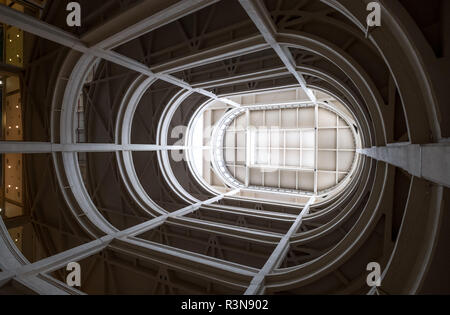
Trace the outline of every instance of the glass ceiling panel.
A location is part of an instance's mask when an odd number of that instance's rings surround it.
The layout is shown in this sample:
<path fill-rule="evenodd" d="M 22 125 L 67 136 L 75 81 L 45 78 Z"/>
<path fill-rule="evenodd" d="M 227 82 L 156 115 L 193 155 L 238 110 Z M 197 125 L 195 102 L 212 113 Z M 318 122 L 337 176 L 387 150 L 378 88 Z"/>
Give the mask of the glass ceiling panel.
<path fill-rule="evenodd" d="M 210 155 L 210 160 L 204 160 L 207 154 L 203 154 L 203 163 L 198 174 L 204 182 L 215 183 L 222 182 L 224 187 L 239 188 L 247 191 L 276 192 L 300 197 L 315 196 L 323 196 L 342 188 L 349 180 L 350 175 L 356 167 L 358 157 L 355 153 L 359 142 L 359 136 L 354 128 L 355 122 L 351 113 L 341 104 L 328 95 L 315 91 L 319 99 L 315 104 L 307 100 L 286 98 L 287 94 L 295 96 L 295 92 L 275 92 L 242 97 L 235 100 L 244 106 L 237 108 L 221 109 L 221 116 L 210 119 L 221 108 L 216 104 L 210 109 L 206 110 L 200 127 L 197 127 L 196 138 L 201 138 L 199 130 L 205 130 L 203 144 Z M 278 95 L 284 102 L 276 103 Z M 197 139 L 196 146 L 201 145 Z M 198 153 L 196 160 L 201 159 Z"/>

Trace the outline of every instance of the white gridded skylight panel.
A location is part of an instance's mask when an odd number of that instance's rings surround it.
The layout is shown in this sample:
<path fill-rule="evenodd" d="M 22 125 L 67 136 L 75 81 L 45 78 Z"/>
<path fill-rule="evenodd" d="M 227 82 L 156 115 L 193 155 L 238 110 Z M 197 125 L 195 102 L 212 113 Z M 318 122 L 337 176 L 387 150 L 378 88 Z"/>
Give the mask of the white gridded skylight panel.
<path fill-rule="evenodd" d="M 314 169 L 315 163 L 315 154 L 314 150 L 302 150 L 302 163 L 301 167 L 305 169 Z"/>
<path fill-rule="evenodd" d="M 336 153 L 333 151 L 319 151 L 318 154 L 318 170 L 329 171 L 335 171 L 336 169 Z"/>
<path fill-rule="evenodd" d="M 313 149 L 315 146 L 315 134 L 314 130 L 305 130 L 301 132 L 302 148 L 308 148 Z"/>
<path fill-rule="evenodd" d="M 319 149 L 336 149 L 336 129 L 320 129 L 322 130 L 318 130 L 318 145 Z"/>
<path fill-rule="evenodd" d="M 355 149 L 355 145 L 353 135 L 351 130 L 349 129 L 339 129 L 338 136 L 338 148 L 341 149 L 351 149 L 351 150 Z"/>
<path fill-rule="evenodd" d="M 286 154 L 285 158 L 286 166 L 288 167 L 299 168 L 300 166 L 300 149 L 294 149 L 290 150 L 286 150 L 285 154 Z"/>
<path fill-rule="evenodd" d="M 284 146 L 284 132 L 279 129 L 273 128 L 270 131 L 270 147 L 273 148 L 283 148 Z"/>
<path fill-rule="evenodd" d="M 286 110 L 282 110 L 281 114 L 282 128 L 285 129 L 293 129 L 297 128 L 297 109 L 284 109 Z"/>
<path fill-rule="evenodd" d="M 275 149 L 271 149 L 270 156 L 270 166 L 279 167 L 284 165 L 284 152 L 282 149 L 276 148 Z"/>
<path fill-rule="evenodd" d="M 318 124 L 319 128 L 322 127 L 335 127 L 337 122 L 337 118 L 336 114 L 328 110 L 321 108 L 319 108 L 319 119 Z"/>
<path fill-rule="evenodd" d="M 286 131 L 286 147 L 289 148 L 300 148 L 300 131 Z"/>
<path fill-rule="evenodd" d="M 308 107 L 310 108 L 304 108 L 300 109 L 299 114 L 299 127 L 302 128 L 314 128 L 315 126 L 315 111 L 313 107 Z"/>

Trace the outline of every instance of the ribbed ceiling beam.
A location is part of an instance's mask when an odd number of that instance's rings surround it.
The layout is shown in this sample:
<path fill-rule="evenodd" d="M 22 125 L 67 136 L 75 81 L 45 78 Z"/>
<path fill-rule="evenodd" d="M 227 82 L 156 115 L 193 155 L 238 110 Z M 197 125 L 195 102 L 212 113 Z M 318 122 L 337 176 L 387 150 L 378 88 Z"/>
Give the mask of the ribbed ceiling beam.
<path fill-rule="evenodd" d="M 1 262 L 2 266 L 5 270 L 0 273 L 0 285 L 14 279 L 21 281 L 28 287 L 40 294 L 60 294 L 75 293 L 75 290 L 62 283 L 58 288 L 52 286 L 50 282 L 46 281 L 47 277 L 45 275 L 66 266 L 70 262 L 78 262 L 107 248 L 107 247 L 113 239 L 120 239 L 125 240 L 129 237 L 143 232 L 157 225 L 161 224 L 167 219 L 171 217 L 181 217 L 199 209 L 201 206 L 214 203 L 228 196 L 236 194 L 240 190 L 234 190 L 224 194 L 219 195 L 205 201 L 190 205 L 172 213 L 168 213 L 122 231 L 117 231 L 85 244 L 73 248 L 53 256 L 45 258 L 34 263 L 22 265 L 17 261 L 17 257 L 10 257 L 10 263 L 4 258 Z M 6 242 L 0 242 L 0 251 L 5 258 L 11 253 L 5 246 Z M 214 262 L 214 266 L 228 271 L 231 268 L 225 263 Z M 7 233 L 1 221 L 0 222 L 1 235 L 6 235 Z M 184 255 L 189 259 L 197 259 L 191 255 Z M 201 261 L 204 265 L 209 259 L 205 258 Z"/>
<path fill-rule="evenodd" d="M 308 202 L 298 216 L 287 233 L 283 237 L 278 244 L 265 264 L 260 270 L 257 275 L 253 278 L 248 288 L 245 293 L 245 295 L 253 295 L 261 293 L 261 290 L 263 286 L 266 275 L 273 271 L 281 261 L 289 247 L 289 243 L 290 239 L 296 232 L 299 228 L 302 222 L 304 216 L 309 213 L 310 208 L 311 204 L 315 201 L 315 197 L 311 197 Z"/>
<path fill-rule="evenodd" d="M 218 47 L 209 48 L 193 54 L 166 62 L 158 65 L 152 66 L 151 70 L 157 73 L 171 73 L 202 66 L 211 63 L 244 55 L 253 53 L 270 48 L 270 47 L 261 35 L 256 35 L 240 40 L 235 41 L 231 43 L 225 44 Z"/>
<path fill-rule="evenodd" d="M 143 1 L 105 22 L 105 23 L 83 35 L 82 40 L 90 47 L 94 47 L 102 49 L 112 49 L 183 17 L 218 2 L 220 0 L 191 0 L 187 1 L 171 0 L 154 0 L 150 1 Z"/>
<path fill-rule="evenodd" d="M 237 189 L 214 197 L 207 200 L 190 205 L 176 211 L 164 214 L 153 219 L 132 227 L 122 232 L 118 232 L 115 236 L 121 238 L 130 236 L 134 236 L 141 233 L 145 232 L 156 224 L 163 222 L 169 218 L 181 217 L 191 213 L 199 209 L 200 207 L 218 202 L 226 196 L 231 196 L 237 194 L 241 190 Z"/>
<path fill-rule="evenodd" d="M 129 151 L 139 151 L 146 152 L 164 150 L 183 150 L 188 148 L 184 146 L 165 146 L 149 144 L 128 144 L 122 145 L 118 144 L 98 143 L 87 143 L 65 144 L 59 144 L 47 142 L 27 142 L 5 141 L 0 141 L 0 153 L 40 153 L 63 152 L 106 152 Z"/>
<path fill-rule="evenodd" d="M 170 75 L 164 74 L 154 74 L 148 66 L 133 59 L 112 51 L 105 50 L 97 47 L 89 47 L 77 37 L 56 27 L 8 7 L 4 5 L 0 5 L 0 21 L 6 24 L 14 26 L 27 32 L 49 40 L 83 53 L 95 56 L 119 65 L 150 77 L 154 77 L 180 87 L 206 96 L 218 101 L 223 102 L 232 106 L 238 107 L 241 105 L 229 99 L 219 97 L 212 92 L 197 88 L 193 88 L 186 82 L 178 79 Z"/>
<path fill-rule="evenodd" d="M 240 3 L 263 36 L 266 41 L 278 55 L 289 71 L 296 79 L 311 101 L 315 103 L 316 98 L 310 89 L 306 85 L 306 81 L 301 73 L 296 70 L 296 64 L 291 52 L 287 47 L 283 47 L 277 42 L 276 37 L 277 31 L 268 11 L 262 1 L 248 0 L 239 0 Z"/>
<path fill-rule="evenodd" d="M 226 78 L 215 80 L 210 80 L 205 82 L 195 83 L 191 84 L 195 87 L 204 88 L 202 89 L 208 88 L 225 86 L 232 85 L 240 83 L 252 82 L 271 78 L 275 78 L 285 76 L 290 74 L 284 67 L 280 68 L 271 69 L 250 73 L 233 76 L 230 76 Z"/>

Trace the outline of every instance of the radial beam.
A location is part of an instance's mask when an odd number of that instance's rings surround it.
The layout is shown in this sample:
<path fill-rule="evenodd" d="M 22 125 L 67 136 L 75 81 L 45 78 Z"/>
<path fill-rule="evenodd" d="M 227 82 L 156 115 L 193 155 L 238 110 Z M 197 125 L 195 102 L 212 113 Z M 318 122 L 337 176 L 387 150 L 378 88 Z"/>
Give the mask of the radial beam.
<path fill-rule="evenodd" d="M 227 193 L 219 195 L 210 199 L 190 205 L 176 211 L 165 214 L 130 228 L 121 232 L 117 232 L 114 236 L 117 238 L 124 238 L 142 233 L 155 225 L 165 221 L 166 219 L 171 218 L 181 217 L 191 213 L 197 210 L 204 205 L 209 205 L 217 202 L 227 196 L 231 196 L 237 194 L 241 190 L 237 189 Z"/>
<path fill-rule="evenodd" d="M 311 197 L 298 216 L 287 233 L 283 237 L 278 244 L 265 264 L 260 270 L 257 275 L 253 278 L 248 288 L 245 293 L 245 295 L 253 295 L 261 293 L 265 278 L 270 272 L 277 267 L 286 253 L 289 248 L 289 244 L 290 239 L 296 232 L 300 227 L 302 220 L 305 215 L 309 213 L 310 207 L 315 200 L 315 197 Z"/>
<path fill-rule="evenodd" d="M 296 70 L 296 64 L 291 52 L 287 47 L 283 47 L 277 42 L 276 37 L 277 32 L 274 24 L 263 2 L 264 1 L 248 0 L 239 0 L 240 3 L 267 42 L 277 54 L 288 70 L 296 79 L 300 85 L 312 102 L 316 102 L 316 97 L 306 85 L 306 81 L 301 73 Z"/>
<path fill-rule="evenodd" d="M 107 21 L 97 28 L 90 31 L 82 38 L 88 45 L 103 49 L 112 49 L 183 17 L 218 2 L 220 0 L 191 0 L 187 1 L 171 0 L 153 0 L 151 1 L 143 1 Z"/>
<path fill-rule="evenodd" d="M 45 273 L 53 271 L 66 266 L 70 262 L 79 261 L 92 255 L 106 248 L 113 238 L 108 236 L 105 236 L 101 238 L 68 250 L 55 255 L 51 256 L 30 264 L 24 265 L 14 270 L 15 276 L 23 278 L 39 275 L 41 273 Z"/>
<path fill-rule="evenodd" d="M 66 266 L 70 262 L 78 262 L 103 250 L 110 244 L 113 239 L 123 239 L 140 233 L 165 220 L 170 217 L 180 217 L 195 211 L 203 205 L 208 205 L 217 202 L 226 196 L 230 196 L 239 192 L 239 190 L 234 190 L 227 193 L 216 196 L 208 200 L 188 206 L 177 211 L 160 216 L 122 231 L 115 232 L 85 244 L 73 248 L 30 264 L 24 265 L 18 265 L 17 260 L 13 259 L 12 264 L 8 266 L 13 266 L 11 270 L 4 270 L 0 274 L 0 284 L 4 283 L 13 279 L 17 279 L 22 281 L 36 292 L 43 294 L 47 292 L 54 292 L 54 294 L 62 294 L 70 292 L 70 288 L 64 284 L 60 284 L 60 289 L 56 290 L 50 290 L 53 286 L 49 285 L 45 275 Z M 41 279 L 40 286 L 35 287 L 31 284 L 36 282 L 36 279 Z M 216 263 L 215 265 L 226 269 L 228 268 L 224 263 L 223 265 Z M 1 248 L 4 243 L 2 241 L 0 244 L 0 251 L 5 249 Z M 5 227 L 0 220 L 0 229 Z M 5 234 L 6 230 L 1 232 Z M 4 265 L 1 267 L 8 267 Z"/>
<path fill-rule="evenodd" d="M 377 160 L 380 160 L 403 169 L 415 177 L 423 178 L 434 183 L 450 187 L 450 141 L 439 143 L 422 145 L 405 143 L 399 144 L 394 144 L 383 147 L 375 147 L 357 150 L 358 153 L 363 154 Z"/>
<path fill-rule="evenodd" d="M 241 105 L 226 98 L 220 98 L 212 92 L 190 86 L 187 82 L 178 79 L 170 75 L 162 74 L 154 74 L 148 66 L 133 59 L 112 51 L 105 50 L 98 47 L 89 47 L 77 37 L 56 27 L 25 14 L 10 8 L 4 5 L 0 5 L 0 21 L 6 24 L 14 26 L 27 32 L 49 40 L 83 53 L 89 54 L 106 60 L 145 75 L 151 77 L 152 76 L 185 89 L 196 92 L 214 99 L 236 107 Z"/>
<path fill-rule="evenodd" d="M 257 52 L 266 49 L 271 48 L 260 34 L 230 43 L 208 49 L 203 50 L 194 54 L 176 59 L 157 65 L 151 67 L 152 71 L 159 73 L 171 73 L 181 71 L 192 68 L 201 66 L 215 62 Z"/>
<path fill-rule="evenodd" d="M 283 67 L 279 68 L 269 69 L 265 70 L 251 73 L 243 74 L 238 75 L 216 80 L 210 80 L 205 82 L 193 83 L 193 87 L 197 87 L 205 89 L 206 88 L 211 88 L 216 87 L 227 86 L 247 82 L 254 82 L 260 80 L 275 78 L 290 75 L 290 73 Z"/>
<path fill-rule="evenodd" d="M 85 44 L 83 44 L 79 38 L 56 27 L 13 9 L 5 5 L 0 5 L 0 20 L 2 23 L 17 27 L 22 30 L 60 44 L 69 47 L 78 51 L 86 52 L 88 49 Z"/>
<path fill-rule="evenodd" d="M 182 146 L 165 146 L 149 144 L 129 144 L 125 145 L 102 143 L 87 143 L 65 144 L 58 144 L 47 142 L 0 141 L 0 153 L 23 153 L 27 154 L 34 153 L 68 152 L 106 152 L 129 151 L 140 151 L 145 152 L 165 150 L 184 150 L 188 147 Z"/>

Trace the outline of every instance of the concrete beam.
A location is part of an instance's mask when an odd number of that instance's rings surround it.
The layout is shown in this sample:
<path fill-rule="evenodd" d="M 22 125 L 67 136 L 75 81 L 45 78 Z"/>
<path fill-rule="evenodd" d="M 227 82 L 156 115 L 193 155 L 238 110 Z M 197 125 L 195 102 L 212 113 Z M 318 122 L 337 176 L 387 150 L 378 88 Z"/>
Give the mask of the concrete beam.
<path fill-rule="evenodd" d="M 22 30 L 60 44 L 78 51 L 86 52 L 89 49 L 83 44 L 79 38 L 54 26 L 49 24 L 4 5 L 0 5 L 0 20 L 2 23 L 17 27 Z"/>
<path fill-rule="evenodd" d="M 194 54 L 176 59 L 151 67 L 151 70 L 157 73 L 164 73 L 164 74 L 176 72 L 196 67 L 226 59 L 234 58 L 239 56 L 256 52 L 270 48 L 270 47 L 261 35 L 256 35 L 237 41 L 216 47 L 200 51 Z"/>
<path fill-rule="evenodd" d="M 77 37 L 54 26 L 3 5 L 0 5 L 0 22 L 14 26 L 27 32 L 49 40 L 83 53 L 95 56 L 119 65 L 150 77 L 154 77 L 188 90 L 204 95 L 233 106 L 239 107 L 241 105 L 228 99 L 219 97 L 213 93 L 205 90 L 191 87 L 188 83 L 178 79 L 170 75 L 162 74 L 154 74 L 148 66 L 133 59 L 109 50 L 105 50 L 98 47 L 89 47 Z"/>
<path fill-rule="evenodd" d="M 194 12 L 202 9 L 219 1 L 220 0 L 192 0 L 188 1 L 170 0 L 153 0 L 151 1 L 143 1 L 109 20 L 100 26 L 88 32 L 82 39 L 89 47 L 95 47 L 103 49 L 112 49 L 134 39 L 181 18 Z"/>
<path fill-rule="evenodd" d="M 383 147 L 375 147 L 357 150 L 358 153 L 363 154 L 377 160 L 383 161 L 390 164 L 403 169 L 413 176 L 425 179 L 434 183 L 450 187 L 450 142 L 439 143 L 422 145 L 405 143 L 399 144 L 394 144 Z"/>
<path fill-rule="evenodd" d="M 270 273 L 281 261 L 289 247 L 289 243 L 290 239 L 296 232 L 299 228 L 302 222 L 303 216 L 309 213 L 310 208 L 311 204 L 315 201 L 315 197 L 311 197 L 310 199 L 298 216 L 287 233 L 283 237 L 280 241 L 277 246 L 268 259 L 265 264 L 260 270 L 257 275 L 253 278 L 248 288 L 245 293 L 245 295 L 251 295 L 260 294 L 263 286 L 266 275 Z"/>
<path fill-rule="evenodd" d="M 316 97 L 306 85 L 306 81 L 301 73 L 296 70 L 296 63 L 290 51 L 287 47 L 283 47 L 277 42 L 276 37 L 277 31 L 268 11 L 262 1 L 248 0 L 239 0 L 240 3 L 254 23 L 266 41 L 278 55 L 289 71 L 296 79 L 299 83 L 312 102 L 316 102 Z"/>
<path fill-rule="evenodd" d="M 106 152 L 129 151 L 137 151 L 146 152 L 164 150 L 184 150 L 188 147 L 180 146 L 164 146 L 149 144 L 128 144 L 122 145 L 116 144 L 94 143 L 61 144 L 46 142 L 27 142 L 5 141 L 0 141 L 0 153 L 26 153 L 24 154 L 39 153 L 64 152 Z"/>
<path fill-rule="evenodd" d="M 160 216 L 155 218 L 132 227 L 123 231 L 118 232 L 113 235 L 117 238 L 125 238 L 136 235 L 142 233 L 151 228 L 156 224 L 159 224 L 165 221 L 166 219 L 171 218 L 181 217 L 193 212 L 199 209 L 200 207 L 214 203 L 222 199 L 226 196 L 230 196 L 238 193 L 240 190 L 234 190 L 229 192 L 212 198 L 205 201 L 190 205 L 176 211 L 164 214 Z"/>
<path fill-rule="evenodd" d="M 217 196 L 200 203 L 191 205 L 174 212 L 168 213 L 122 231 L 118 231 L 105 236 L 101 238 L 38 261 L 34 263 L 22 265 L 18 262 L 17 257 L 12 257 L 8 260 L 7 258 L 12 254 L 9 248 L 5 248 L 5 242 L 0 242 L 0 250 L 3 259 L 0 264 L 6 270 L 0 273 L 0 285 L 5 283 L 13 278 L 21 281 L 24 285 L 41 294 L 49 293 L 58 294 L 66 294 L 70 288 L 66 288 L 64 284 L 62 288 L 56 288 L 47 281 L 37 280 L 39 275 L 47 274 L 65 266 L 70 262 L 81 260 L 97 253 L 106 248 L 114 238 L 118 239 L 125 238 L 140 233 L 156 224 L 163 222 L 169 217 L 180 217 L 196 210 L 203 205 L 207 205 L 215 202 L 227 196 L 238 193 L 238 189 L 225 194 Z M 0 219 L 0 229 L 3 228 L 2 235 L 7 235 L 6 228 Z"/>
<path fill-rule="evenodd" d="M 284 76 L 291 74 L 284 68 L 278 68 L 265 70 L 252 73 L 244 74 L 233 76 L 228 77 L 223 79 L 213 80 L 197 83 L 192 83 L 193 87 L 203 88 L 204 89 L 208 88 L 224 86 L 236 84 L 244 82 L 249 82 Z"/>

